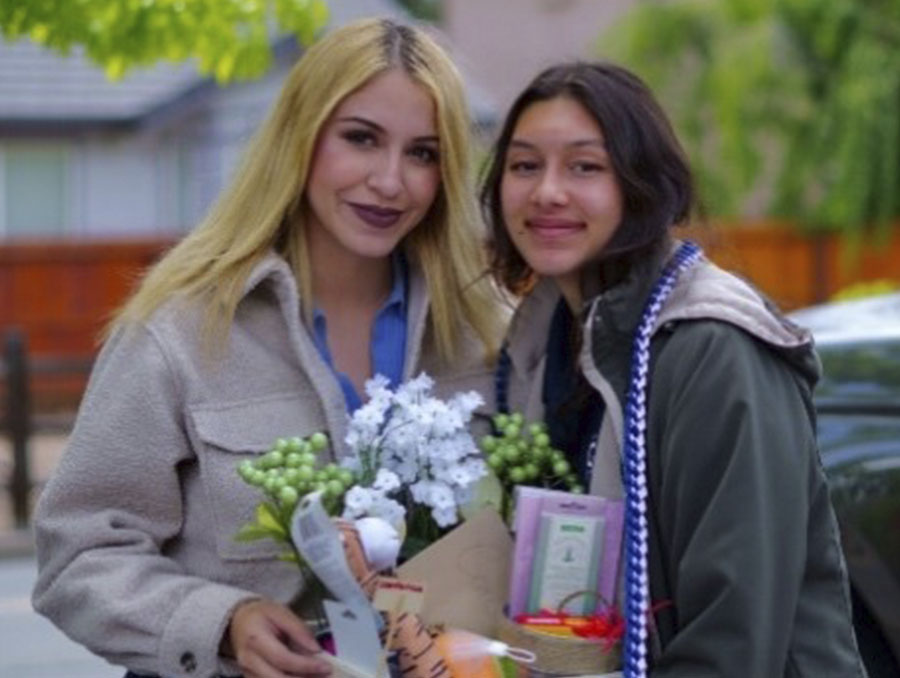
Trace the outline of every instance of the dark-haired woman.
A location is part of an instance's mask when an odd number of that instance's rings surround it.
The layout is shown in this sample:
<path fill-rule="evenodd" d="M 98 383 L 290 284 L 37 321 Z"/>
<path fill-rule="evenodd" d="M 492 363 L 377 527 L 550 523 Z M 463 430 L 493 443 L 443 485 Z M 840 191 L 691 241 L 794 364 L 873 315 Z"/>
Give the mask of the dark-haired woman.
<path fill-rule="evenodd" d="M 578 63 L 555 66 L 540 74 L 516 99 L 502 129 L 483 188 L 482 201 L 494 238 L 493 270 L 499 282 L 514 293 L 529 289 L 516 313 L 498 375 L 498 396 L 507 408 L 548 420 L 555 444 L 565 449 L 590 492 L 626 500 L 622 601 L 627 621 L 624 655 L 624 676 L 750 678 L 864 676 L 851 624 L 849 591 L 839 537 L 817 449 L 811 393 L 820 369 L 809 334 L 785 320 L 749 285 L 711 264 L 693 244 L 674 239 L 671 228 L 688 221 L 694 200 L 691 174 L 667 118 L 646 86 L 628 71 L 610 64 Z M 650 606 L 660 607 L 648 624 Z"/>

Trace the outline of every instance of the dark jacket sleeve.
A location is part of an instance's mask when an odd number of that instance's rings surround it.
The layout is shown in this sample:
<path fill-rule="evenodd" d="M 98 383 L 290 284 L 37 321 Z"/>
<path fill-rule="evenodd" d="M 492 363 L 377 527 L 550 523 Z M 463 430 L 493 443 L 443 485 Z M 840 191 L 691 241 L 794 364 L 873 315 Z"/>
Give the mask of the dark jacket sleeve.
<path fill-rule="evenodd" d="M 651 494 L 651 595 L 655 603 L 666 598 L 672 605 L 658 618 L 663 650 L 651 674 L 655 678 L 822 676 L 859 676 L 846 599 L 847 591 L 836 528 L 818 456 L 807 385 L 779 354 L 735 327 L 719 322 L 699 321 L 680 324 L 658 350 L 649 398 L 648 454 Z M 817 656 L 816 642 L 831 642 L 837 636 L 839 661 L 829 662 L 830 647 Z M 802 611 L 811 606 L 816 609 L 815 628 L 809 627 Z M 808 673 L 803 667 L 822 660 L 823 673 Z M 810 644 L 813 659 L 791 655 Z M 824 534 L 820 544 L 810 545 L 809 534 Z"/>

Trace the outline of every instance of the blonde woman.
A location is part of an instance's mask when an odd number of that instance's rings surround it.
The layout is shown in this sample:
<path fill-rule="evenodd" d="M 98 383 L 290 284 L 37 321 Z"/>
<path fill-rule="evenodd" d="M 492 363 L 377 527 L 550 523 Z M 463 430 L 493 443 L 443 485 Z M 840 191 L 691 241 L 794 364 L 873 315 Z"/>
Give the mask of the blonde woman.
<path fill-rule="evenodd" d="M 40 574 L 34 593 L 35 608 L 92 651 L 139 674 L 166 677 L 236 675 L 265 678 L 328 674 L 311 634 L 285 604 L 304 586 L 295 566 L 278 560 L 278 546 L 268 542 L 238 543 L 232 538 L 260 498 L 235 475 L 238 461 L 266 450 L 276 437 L 329 432 L 333 458 L 343 457 L 347 412 L 360 404 L 365 380 L 379 372 L 395 383 L 425 369 L 443 394 L 475 387 L 489 396 L 496 316 L 484 270 L 468 178 L 468 121 L 460 77 L 442 49 L 421 31 L 384 20 L 365 20 L 333 32 L 312 47 L 296 65 L 234 179 L 203 223 L 154 268 L 117 318 L 99 358 L 64 458 L 41 496 L 35 519 Z"/>

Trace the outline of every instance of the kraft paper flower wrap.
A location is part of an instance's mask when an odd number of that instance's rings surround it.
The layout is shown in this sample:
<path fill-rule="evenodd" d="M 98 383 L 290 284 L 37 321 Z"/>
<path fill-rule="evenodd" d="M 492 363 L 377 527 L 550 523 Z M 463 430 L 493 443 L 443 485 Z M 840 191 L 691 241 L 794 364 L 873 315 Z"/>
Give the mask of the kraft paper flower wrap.
<path fill-rule="evenodd" d="M 413 573 L 421 560 L 413 557 L 447 534 L 461 521 L 460 507 L 471 501 L 477 483 L 488 474 L 486 465 L 468 428 L 474 411 L 483 401 L 476 392 L 460 393 L 445 401 L 431 397 L 432 381 L 425 373 L 391 391 L 385 378 L 377 377 L 366 383 L 367 402 L 350 417 L 346 441 L 353 454 L 339 464 L 318 464 L 318 454 L 328 446 L 328 438 L 319 432 L 307 438 L 277 439 L 270 451 L 256 459 L 242 461 L 237 470 L 244 481 L 260 489 L 266 498 L 257 506 L 256 517 L 236 534 L 237 540 L 274 539 L 285 544 L 284 558 L 299 564 L 309 587 L 298 610 L 314 623 L 323 619 L 308 599 L 326 595 L 291 537 L 292 516 L 301 500 L 315 492 L 328 514 L 340 520 L 346 559 L 358 581 L 371 596 L 378 570 L 393 565 L 398 553 L 385 549 L 383 534 L 365 545 L 358 535 L 370 532 L 371 520 L 379 520 L 402 541 L 402 556 Z M 409 615 L 385 640 L 396 643 L 405 677 L 438 678 L 470 674 L 449 671 L 459 657 L 460 633 L 431 633 L 415 615 Z M 484 533 L 476 520 L 460 542 L 458 536 L 449 542 L 460 549 L 448 560 L 471 567 L 483 578 L 485 570 L 498 572 L 490 581 L 500 601 L 504 592 L 509 540 L 501 521 L 495 517 L 506 543 L 492 535 L 490 545 L 480 541 Z M 440 569 L 428 568 L 427 577 L 415 577 L 426 584 L 426 599 L 433 602 L 440 599 L 439 586 L 432 587 L 428 579 L 454 580 L 454 576 L 442 576 Z M 439 657 L 443 665 L 411 666 L 411 656 Z M 454 614 L 435 620 L 433 604 L 426 621 L 455 622 Z M 481 643 L 481 636 L 462 636 L 464 644 Z M 492 631 L 495 616 L 482 614 Z M 485 555 L 485 562 L 473 562 L 470 556 Z M 356 529 L 364 521 L 369 528 Z"/>

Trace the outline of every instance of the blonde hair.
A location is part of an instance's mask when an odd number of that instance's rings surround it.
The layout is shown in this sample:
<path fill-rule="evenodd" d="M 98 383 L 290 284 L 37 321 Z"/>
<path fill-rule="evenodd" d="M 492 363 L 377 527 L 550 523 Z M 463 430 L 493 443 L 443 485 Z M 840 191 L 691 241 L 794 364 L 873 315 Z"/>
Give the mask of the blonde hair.
<path fill-rule="evenodd" d="M 434 101 L 440 148 L 441 190 L 424 220 L 405 238 L 404 249 L 423 272 L 430 297 L 430 331 L 441 359 L 452 360 L 460 349 L 463 325 L 470 325 L 492 356 L 498 333 L 494 294 L 487 276 L 483 240 L 475 205 L 471 173 L 468 111 L 460 75 L 443 49 L 423 31 L 382 19 L 366 19 L 339 28 L 315 43 L 293 67 L 272 110 L 252 141 L 240 168 L 203 221 L 151 269 L 136 292 L 122 309 L 110 327 L 145 320 L 173 295 L 202 296 L 208 301 L 207 326 L 211 336 L 221 335 L 232 321 L 246 280 L 255 265 L 273 248 L 290 263 L 308 311 L 311 285 L 304 235 L 307 208 L 303 196 L 319 131 L 340 102 L 375 76 L 393 68 L 400 68 L 428 91 Z"/>

